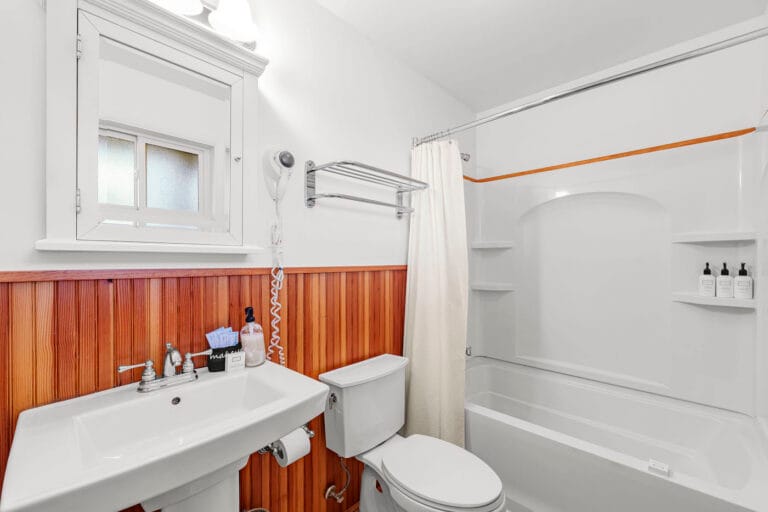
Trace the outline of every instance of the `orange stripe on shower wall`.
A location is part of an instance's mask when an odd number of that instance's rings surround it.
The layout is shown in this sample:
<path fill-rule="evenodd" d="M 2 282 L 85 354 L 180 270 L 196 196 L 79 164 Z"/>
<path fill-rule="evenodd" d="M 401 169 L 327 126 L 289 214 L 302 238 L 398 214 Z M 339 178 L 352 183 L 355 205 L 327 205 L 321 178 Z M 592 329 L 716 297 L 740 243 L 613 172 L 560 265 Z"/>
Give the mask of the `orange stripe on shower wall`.
<path fill-rule="evenodd" d="M 741 130 L 726 132 L 708 136 L 691 139 L 655 146 L 597 157 L 560 164 L 518 172 L 505 174 L 483 178 L 476 178 L 464 175 L 464 179 L 474 183 L 483 183 L 508 179 L 534 174 L 542 173 L 600 162 L 623 158 L 672 149 L 711 142 L 737 137 L 755 132 L 757 128 L 748 128 Z"/>

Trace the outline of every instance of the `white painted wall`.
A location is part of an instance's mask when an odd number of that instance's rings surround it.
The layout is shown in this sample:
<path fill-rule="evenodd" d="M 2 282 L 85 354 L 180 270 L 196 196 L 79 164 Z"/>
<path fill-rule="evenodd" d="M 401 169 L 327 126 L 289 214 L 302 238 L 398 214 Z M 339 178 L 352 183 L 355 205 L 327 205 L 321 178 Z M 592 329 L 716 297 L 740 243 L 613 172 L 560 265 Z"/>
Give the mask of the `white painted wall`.
<path fill-rule="evenodd" d="M 485 109 L 595 72 L 762 14 L 767 4 L 765 0 L 644 0 L 640 2 L 607 0 L 580 0 L 576 2 L 529 0 L 484 0 L 480 3 L 463 0 L 316 0 L 371 37 L 375 41 L 476 109 Z"/>
<path fill-rule="evenodd" d="M 363 36 L 311 0 L 253 0 L 254 16 L 260 29 L 258 52 L 272 60 L 260 82 L 260 116 L 248 142 L 260 153 L 270 147 L 292 150 L 299 161 L 284 204 L 286 252 L 285 265 L 298 266 L 401 264 L 406 260 L 407 221 L 397 221 L 392 211 L 355 205 L 323 204 L 309 211 L 303 204 L 303 163 L 310 158 L 318 163 L 340 159 L 354 159 L 408 173 L 410 139 L 469 119 L 474 113 L 437 86 L 379 50 Z M 6 0 L 0 3 L 0 43 L 14 50 L 0 53 L 3 78 L 0 89 L 0 216 L 3 220 L 0 270 L 28 269 L 235 266 L 267 266 L 271 260 L 268 253 L 250 256 L 77 253 L 45 253 L 34 250 L 33 242 L 44 237 L 45 14 L 38 1 Z M 259 232 L 245 235 L 266 247 L 271 206 L 264 188 L 246 192 L 246 200 L 259 202 Z M 261 160 L 246 162 L 246 172 L 260 173 Z M 463 145 L 471 148 L 471 135 Z"/>
<path fill-rule="evenodd" d="M 671 301 L 673 292 L 696 292 L 696 280 L 704 261 L 732 266 L 746 260 L 759 281 L 766 279 L 765 234 L 768 227 L 760 208 L 766 187 L 762 151 L 766 135 L 757 135 L 501 181 L 471 185 L 474 238 L 481 240 L 513 240 L 518 246 L 508 251 L 473 251 L 473 279 L 513 283 L 517 291 L 507 294 L 480 292 L 473 293 L 472 352 L 752 414 L 765 414 L 765 392 L 764 301 L 761 297 L 756 311 L 694 306 Z M 759 124 L 768 103 L 765 69 L 768 41 L 760 40 L 578 95 L 489 124 L 477 130 L 477 176 L 488 176 L 520 171 L 755 126 Z M 754 230 L 760 232 L 758 243 L 685 246 L 670 242 L 676 232 Z M 640 60 L 647 63 L 702 43 L 695 41 Z M 730 34 L 766 23 L 762 19 L 729 30 Z"/>
<path fill-rule="evenodd" d="M 486 125 L 477 129 L 478 176 L 496 175 L 567 162 L 755 126 L 759 123 L 768 105 L 768 92 L 764 86 L 766 69 L 766 38 L 681 63 L 567 98 Z M 758 18 L 609 69 L 478 114 L 479 117 L 616 73 L 649 63 L 768 25 L 768 18 Z"/>

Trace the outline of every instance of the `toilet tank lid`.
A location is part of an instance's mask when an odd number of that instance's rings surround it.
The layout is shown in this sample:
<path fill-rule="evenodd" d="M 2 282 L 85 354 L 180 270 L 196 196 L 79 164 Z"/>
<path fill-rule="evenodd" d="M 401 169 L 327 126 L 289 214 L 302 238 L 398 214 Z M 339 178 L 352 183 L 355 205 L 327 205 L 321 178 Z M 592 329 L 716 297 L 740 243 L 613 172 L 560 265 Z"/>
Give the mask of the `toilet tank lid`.
<path fill-rule="evenodd" d="M 359 385 L 388 375 L 397 371 L 405 367 L 409 363 L 407 358 L 390 354 L 384 354 L 327 372 L 319 375 L 319 380 L 327 384 L 341 388 Z"/>

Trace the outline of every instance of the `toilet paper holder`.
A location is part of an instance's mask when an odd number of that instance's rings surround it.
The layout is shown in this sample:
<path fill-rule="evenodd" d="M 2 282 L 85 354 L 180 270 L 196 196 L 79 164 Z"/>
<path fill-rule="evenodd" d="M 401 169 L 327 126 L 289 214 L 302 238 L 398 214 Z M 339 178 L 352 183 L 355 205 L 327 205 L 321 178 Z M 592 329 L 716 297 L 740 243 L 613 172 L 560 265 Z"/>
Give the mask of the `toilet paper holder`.
<path fill-rule="evenodd" d="M 268 445 L 258 450 L 257 453 L 262 455 L 268 453 L 276 456 L 282 458 L 283 456 L 280 449 L 276 443 L 277 442 L 273 442 Z M 301 428 L 306 432 L 307 436 L 311 439 L 315 437 L 315 432 L 308 427 L 308 425 L 303 425 Z"/>

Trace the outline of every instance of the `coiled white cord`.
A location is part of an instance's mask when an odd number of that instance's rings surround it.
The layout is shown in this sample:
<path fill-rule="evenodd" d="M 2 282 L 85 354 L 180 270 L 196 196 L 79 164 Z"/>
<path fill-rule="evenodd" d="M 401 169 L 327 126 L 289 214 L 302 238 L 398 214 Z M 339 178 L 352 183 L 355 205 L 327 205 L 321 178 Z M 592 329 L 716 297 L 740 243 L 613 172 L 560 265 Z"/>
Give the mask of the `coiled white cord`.
<path fill-rule="evenodd" d="M 267 358 L 271 360 L 274 352 L 277 350 L 279 365 L 286 366 L 284 350 L 281 344 L 280 331 L 280 326 L 281 318 L 280 313 L 282 306 L 279 300 L 279 293 L 283 285 L 284 274 L 282 265 L 272 267 L 271 274 L 272 278 L 271 283 L 271 297 L 270 301 L 271 327 L 271 334 L 267 354 Z"/>
<path fill-rule="evenodd" d="M 282 261 L 282 220 L 279 206 L 280 200 L 275 198 L 275 213 L 276 217 L 271 229 L 273 265 L 271 272 L 271 287 L 270 310 L 271 319 L 270 323 L 271 327 L 271 334 L 266 356 L 271 361 L 274 353 L 277 352 L 278 356 L 279 365 L 286 366 L 284 350 L 281 344 L 280 329 L 281 317 L 280 312 L 282 308 L 279 298 L 279 293 L 283 286 L 284 276 Z"/>

